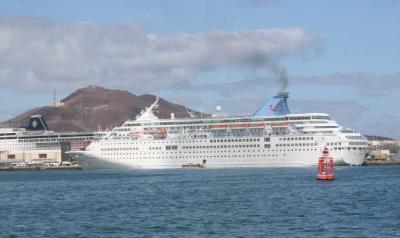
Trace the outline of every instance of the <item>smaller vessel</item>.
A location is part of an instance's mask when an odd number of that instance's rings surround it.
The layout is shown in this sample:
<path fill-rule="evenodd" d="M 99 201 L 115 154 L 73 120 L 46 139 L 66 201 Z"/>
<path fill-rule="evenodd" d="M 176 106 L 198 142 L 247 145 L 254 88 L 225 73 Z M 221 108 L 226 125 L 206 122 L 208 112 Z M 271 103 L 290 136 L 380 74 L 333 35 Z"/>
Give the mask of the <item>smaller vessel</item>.
<path fill-rule="evenodd" d="M 318 165 L 318 173 L 316 179 L 319 180 L 333 180 L 335 179 L 334 172 L 334 165 L 333 158 L 331 157 L 329 157 L 329 152 L 328 148 L 325 147 L 323 151 L 323 155 L 319 158 Z"/>
<path fill-rule="evenodd" d="M 204 166 L 200 164 L 196 164 L 188 163 L 190 164 L 186 164 L 182 165 L 182 168 L 204 168 Z"/>
<path fill-rule="evenodd" d="M 196 163 L 192 163 L 184 164 L 183 163 L 182 168 L 205 168 L 205 162 L 202 163 L 204 164 Z"/>

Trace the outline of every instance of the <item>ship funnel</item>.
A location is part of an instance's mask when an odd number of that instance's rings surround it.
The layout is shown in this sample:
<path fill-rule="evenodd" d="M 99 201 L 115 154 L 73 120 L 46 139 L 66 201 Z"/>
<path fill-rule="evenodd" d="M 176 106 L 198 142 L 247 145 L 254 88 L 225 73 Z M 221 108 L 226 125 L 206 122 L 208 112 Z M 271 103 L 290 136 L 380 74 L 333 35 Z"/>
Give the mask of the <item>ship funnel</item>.
<path fill-rule="evenodd" d="M 27 127 L 25 128 L 28 130 L 48 130 L 48 126 L 46 122 L 42 116 L 40 115 L 31 115 L 29 123 Z"/>
<path fill-rule="evenodd" d="M 276 96 L 274 96 L 266 103 L 259 108 L 253 115 L 254 116 L 266 116 L 281 115 L 290 114 L 288 106 L 287 101 L 289 94 L 288 92 L 278 92 Z"/>

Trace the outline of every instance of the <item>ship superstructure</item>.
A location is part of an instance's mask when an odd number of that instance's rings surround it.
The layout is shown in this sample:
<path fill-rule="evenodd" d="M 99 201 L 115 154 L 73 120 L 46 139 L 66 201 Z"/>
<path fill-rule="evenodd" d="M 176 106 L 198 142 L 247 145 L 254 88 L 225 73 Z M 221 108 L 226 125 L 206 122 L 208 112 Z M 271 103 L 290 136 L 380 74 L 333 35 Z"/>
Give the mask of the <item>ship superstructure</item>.
<path fill-rule="evenodd" d="M 70 132 L 60 133 L 49 130 L 47 124 L 41 115 L 31 115 L 28 126 L 24 128 L 0 128 L 0 162 L 4 162 L 6 161 L 11 162 L 16 161 L 20 162 L 31 158 L 33 153 L 39 156 L 37 159 L 41 159 L 46 160 L 49 151 L 60 154 L 74 147 L 77 149 L 86 147 L 94 138 L 93 133 L 88 133 Z"/>
<path fill-rule="evenodd" d="M 359 165 L 363 163 L 366 154 L 367 142 L 366 138 L 353 130 L 342 127 L 332 120 L 328 114 L 322 113 L 290 113 L 287 104 L 288 93 L 281 92 L 260 108 L 253 116 L 243 117 L 223 117 L 213 116 L 209 118 L 185 119 L 175 119 L 172 114 L 170 119 L 159 119 L 153 112 L 158 106 L 158 99 L 134 120 L 130 120 L 104 134 L 88 146 L 85 151 L 71 152 L 80 155 L 76 158 L 88 168 L 177 168 L 187 164 L 201 164 L 208 168 L 239 167 L 296 166 L 317 165 L 317 159 L 324 147 L 329 149 L 336 165 Z"/>

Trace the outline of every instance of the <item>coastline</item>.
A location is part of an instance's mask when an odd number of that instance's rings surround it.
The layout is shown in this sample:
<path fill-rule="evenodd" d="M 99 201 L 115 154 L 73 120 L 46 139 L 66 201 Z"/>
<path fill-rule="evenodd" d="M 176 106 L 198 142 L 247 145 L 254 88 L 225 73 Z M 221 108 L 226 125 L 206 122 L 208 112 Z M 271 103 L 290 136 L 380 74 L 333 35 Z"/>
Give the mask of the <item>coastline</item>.
<path fill-rule="evenodd" d="M 57 166 L 53 167 L 45 166 L 33 166 L 25 167 L 7 166 L 0 166 L 0 171 L 32 171 L 39 170 L 37 171 L 50 170 L 82 170 L 83 168 L 83 167 L 79 165 L 80 166 Z"/>

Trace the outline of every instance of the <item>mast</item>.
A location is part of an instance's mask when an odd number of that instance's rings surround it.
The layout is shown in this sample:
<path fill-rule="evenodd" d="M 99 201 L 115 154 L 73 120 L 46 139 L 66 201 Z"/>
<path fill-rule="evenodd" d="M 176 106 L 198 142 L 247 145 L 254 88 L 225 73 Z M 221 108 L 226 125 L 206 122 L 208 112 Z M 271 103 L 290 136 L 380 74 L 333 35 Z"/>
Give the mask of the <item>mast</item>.
<path fill-rule="evenodd" d="M 142 110 L 140 114 L 136 117 L 136 120 L 158 120 L 158 117 L 154 115 L 153 110 L 154 109 L 158 107 L 159 98 L 157 96 L 155 102 L 153 102 L 150 106 L 145 108 L 145 110 Z"/>

